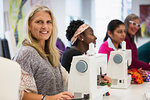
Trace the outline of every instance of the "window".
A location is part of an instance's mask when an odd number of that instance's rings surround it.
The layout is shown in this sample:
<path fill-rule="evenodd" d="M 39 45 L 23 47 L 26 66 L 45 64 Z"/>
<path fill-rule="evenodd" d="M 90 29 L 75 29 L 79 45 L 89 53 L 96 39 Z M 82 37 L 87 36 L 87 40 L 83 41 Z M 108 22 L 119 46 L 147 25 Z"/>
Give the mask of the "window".
<path fill-rule="evenodd" d="M 107 28 L 108 23 L 112 20 L 114 19 L 118 19 L 124 21 L 124 19 L 131 11 L 131 0 L 103 0 L 105 1 L 101 0 L 95 0 L 95 34 L 97 37 L 97 44 L 96 49 L 98 50 L 103 41 L 104 38 L 106 34 Z"/>

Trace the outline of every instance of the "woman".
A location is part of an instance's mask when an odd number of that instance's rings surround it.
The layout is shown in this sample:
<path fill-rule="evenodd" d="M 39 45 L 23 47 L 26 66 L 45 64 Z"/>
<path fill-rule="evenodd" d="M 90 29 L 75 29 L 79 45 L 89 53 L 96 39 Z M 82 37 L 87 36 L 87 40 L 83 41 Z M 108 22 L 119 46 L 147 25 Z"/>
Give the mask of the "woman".
<path fill-rule="evenodd" d="M 74 98 L 72 94 L 68 92 L 63 92 L 63 86 L 65 79 L 64 75 L 66 74 L 64 69 L 61 66 L 59 62 L 59 57 L 60 57 L 58 49 L 56 47 L 56 43 L 57 31 L 56 24 L 53 13 L 51 11 L 48 7 L 42 6 L 37 6 L 32 9 L 32 10 L 27 18 L 26 25 L 27 34 L 28 38 L 23 41 L 22 45 L 14 59 L 16 61 L 19 63 L 22 69 L 22 75 L 20 93 L 20 99 L 27 100 L 56 100 L 69 99 Z"/>
<path fill-rule="evenodd" d="M 107 28 L 106 36 L 105 36 L 103 44 L 101 45 L 98 52 L 100 53 L 104 53 L 107 54 L 107 62 L 108 62 L 111 50 L 112 51 L 117 50 L 122 47 L 121 46 L 122 41 L 124 41 L 126 35 L 125 32 L 125 26 L 123 22 L 119 20 L 115 19 L 116 20 L 111 20 L 108 25 Z"/>
<path fill-rule="evenodd" d="M 95 35 L 94 34 L 93 29 L 87 24 L 86 24 L 81 20 L 72 20 L 66 31 L 66 36 L 69 41 L 71 41 L 72 46 L 71 47 L 67 47 L 65 51 L 62 56 L 61 63 L 64 68 L 65 66 L 65 68 L 69 73 L 70 71 L 70 69 L 73 56 L 81 55 L 85 53 L 86 53 L 89 48 L 89 43 L 94 42 L 92 43 L 96 44 L 96 39 L 97 39 Z M 103 77 L 104 82 L 108 82 L 112 83 L 112 80 L 108 77 L 106 75 L 104 76 Z"/>
<path fill-rule="evenodd" d="M 150 70 L 150 64 L 143 62 L 139 60 L 138 59 L 138 54 L 136 45 L 134 40 L 135 36 L 136 38 L 140 36 L 141 36 L 141 30 L 140 23 L 140 19 L 137 15 L 133 14 L 131 14 L 127 16 L 124 23 L 125 23 L 126 38 L 125 39 L 126 43 L 126 47 L 127 49 L 131 49 L 132 55 L 132 62 L 129 68 L 132 69 L 130 68 L 135 68 L 139 69 L 142 68 L 144 70 Z"/>

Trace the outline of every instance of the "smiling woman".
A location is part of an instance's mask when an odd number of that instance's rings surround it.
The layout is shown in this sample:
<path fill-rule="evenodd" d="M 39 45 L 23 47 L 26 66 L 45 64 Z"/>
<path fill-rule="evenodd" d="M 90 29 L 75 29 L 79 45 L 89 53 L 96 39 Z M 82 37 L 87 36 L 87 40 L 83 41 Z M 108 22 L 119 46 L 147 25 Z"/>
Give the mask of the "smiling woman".
<path fill-rule="evenodd" d="M 27 100 L 55 100 L 70 99 L 74 98 L 72 94 L 68 92 L 63 92 L 63 86 L 65 83 L 67 79 L 67 74 L 66 70 L 62 67 L 61 66 L 59 61 L 60 57 L 58 49 L 56 48 L 57 30 L 53 13 L 51 11 L 48 7 L 44 6 L 35 6 L 31 11 L 27 17 L 26 30 L 28 37 L 28 38 L 24 40 L 21 47 L 14 58 L 14 60 L 18 62 L 20 65 L 22 69 L 21 83 L 20 90 L 20 99 Z"/>
<path fill-rule="evenodd" d="M 32 35 L 41 45 L 42 49 L 43 49 L 45 48 L 43 44 L 45 44 L 45 40 L 48 40 L 51 34 L 52 30 L 52 23 L 51 18 L 49 14 L 49 13 L 41 11 L 37 12 L 34 16 L 36 18 L 29 20 L 29 30 L 32 34 Z"/>
<path fill-rule="evenodd" d="M 127 49 L 131 49 L 132 55 L 132 62 L 130 66 L 129 65 L 129 69 L 134 68 L 138 68 L 136 69 L 142 68 L 144 70 L 149 70 L 150 72 L 150 64 L 143 62 L 139 60 L 138 59 L 138 53 L 136 45 L 134 40 L 135 36 L 136 38 L 140 36 L 141 36 L 141 30 L 140 23 L 140 19 L 137 15 L 133 14 L 131 14 L 127 16 L 125 20 L 125 25 L 126 35 L 125 42 L 126 40 L 126 45 Z"/>

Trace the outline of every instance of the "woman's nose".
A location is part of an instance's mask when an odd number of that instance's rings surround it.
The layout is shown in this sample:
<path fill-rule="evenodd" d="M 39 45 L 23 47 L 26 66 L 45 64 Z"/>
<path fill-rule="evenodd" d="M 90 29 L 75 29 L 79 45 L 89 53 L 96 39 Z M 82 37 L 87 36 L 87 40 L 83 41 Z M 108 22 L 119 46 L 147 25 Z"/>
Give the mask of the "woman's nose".
<path fill-rule="evenodd" d="M 97 40 L 97 37 L 95 35 L 95 40 Z"/>
<path fill-rule="evenodd" d="M 46 28 L 47 27 L 47 23 L 43 23 L 42 26 L 42 28 Z"/>

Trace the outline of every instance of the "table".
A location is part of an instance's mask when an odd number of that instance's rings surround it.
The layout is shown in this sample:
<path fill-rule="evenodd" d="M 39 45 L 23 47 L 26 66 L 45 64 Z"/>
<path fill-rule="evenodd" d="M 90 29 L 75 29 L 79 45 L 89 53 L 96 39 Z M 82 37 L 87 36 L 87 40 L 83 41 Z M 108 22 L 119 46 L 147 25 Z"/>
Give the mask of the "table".
<path fill-rule="evenodd" d="M 145 82 L 142 84 L 133 84 L 128 87 L 129 88 L 123 89 L 110 89 L 110 96 L 104 96 L 103 100 L 146 100 L 145 93 L 145 92 L 149 90 L 150 92 L 150 82 Z"/>

